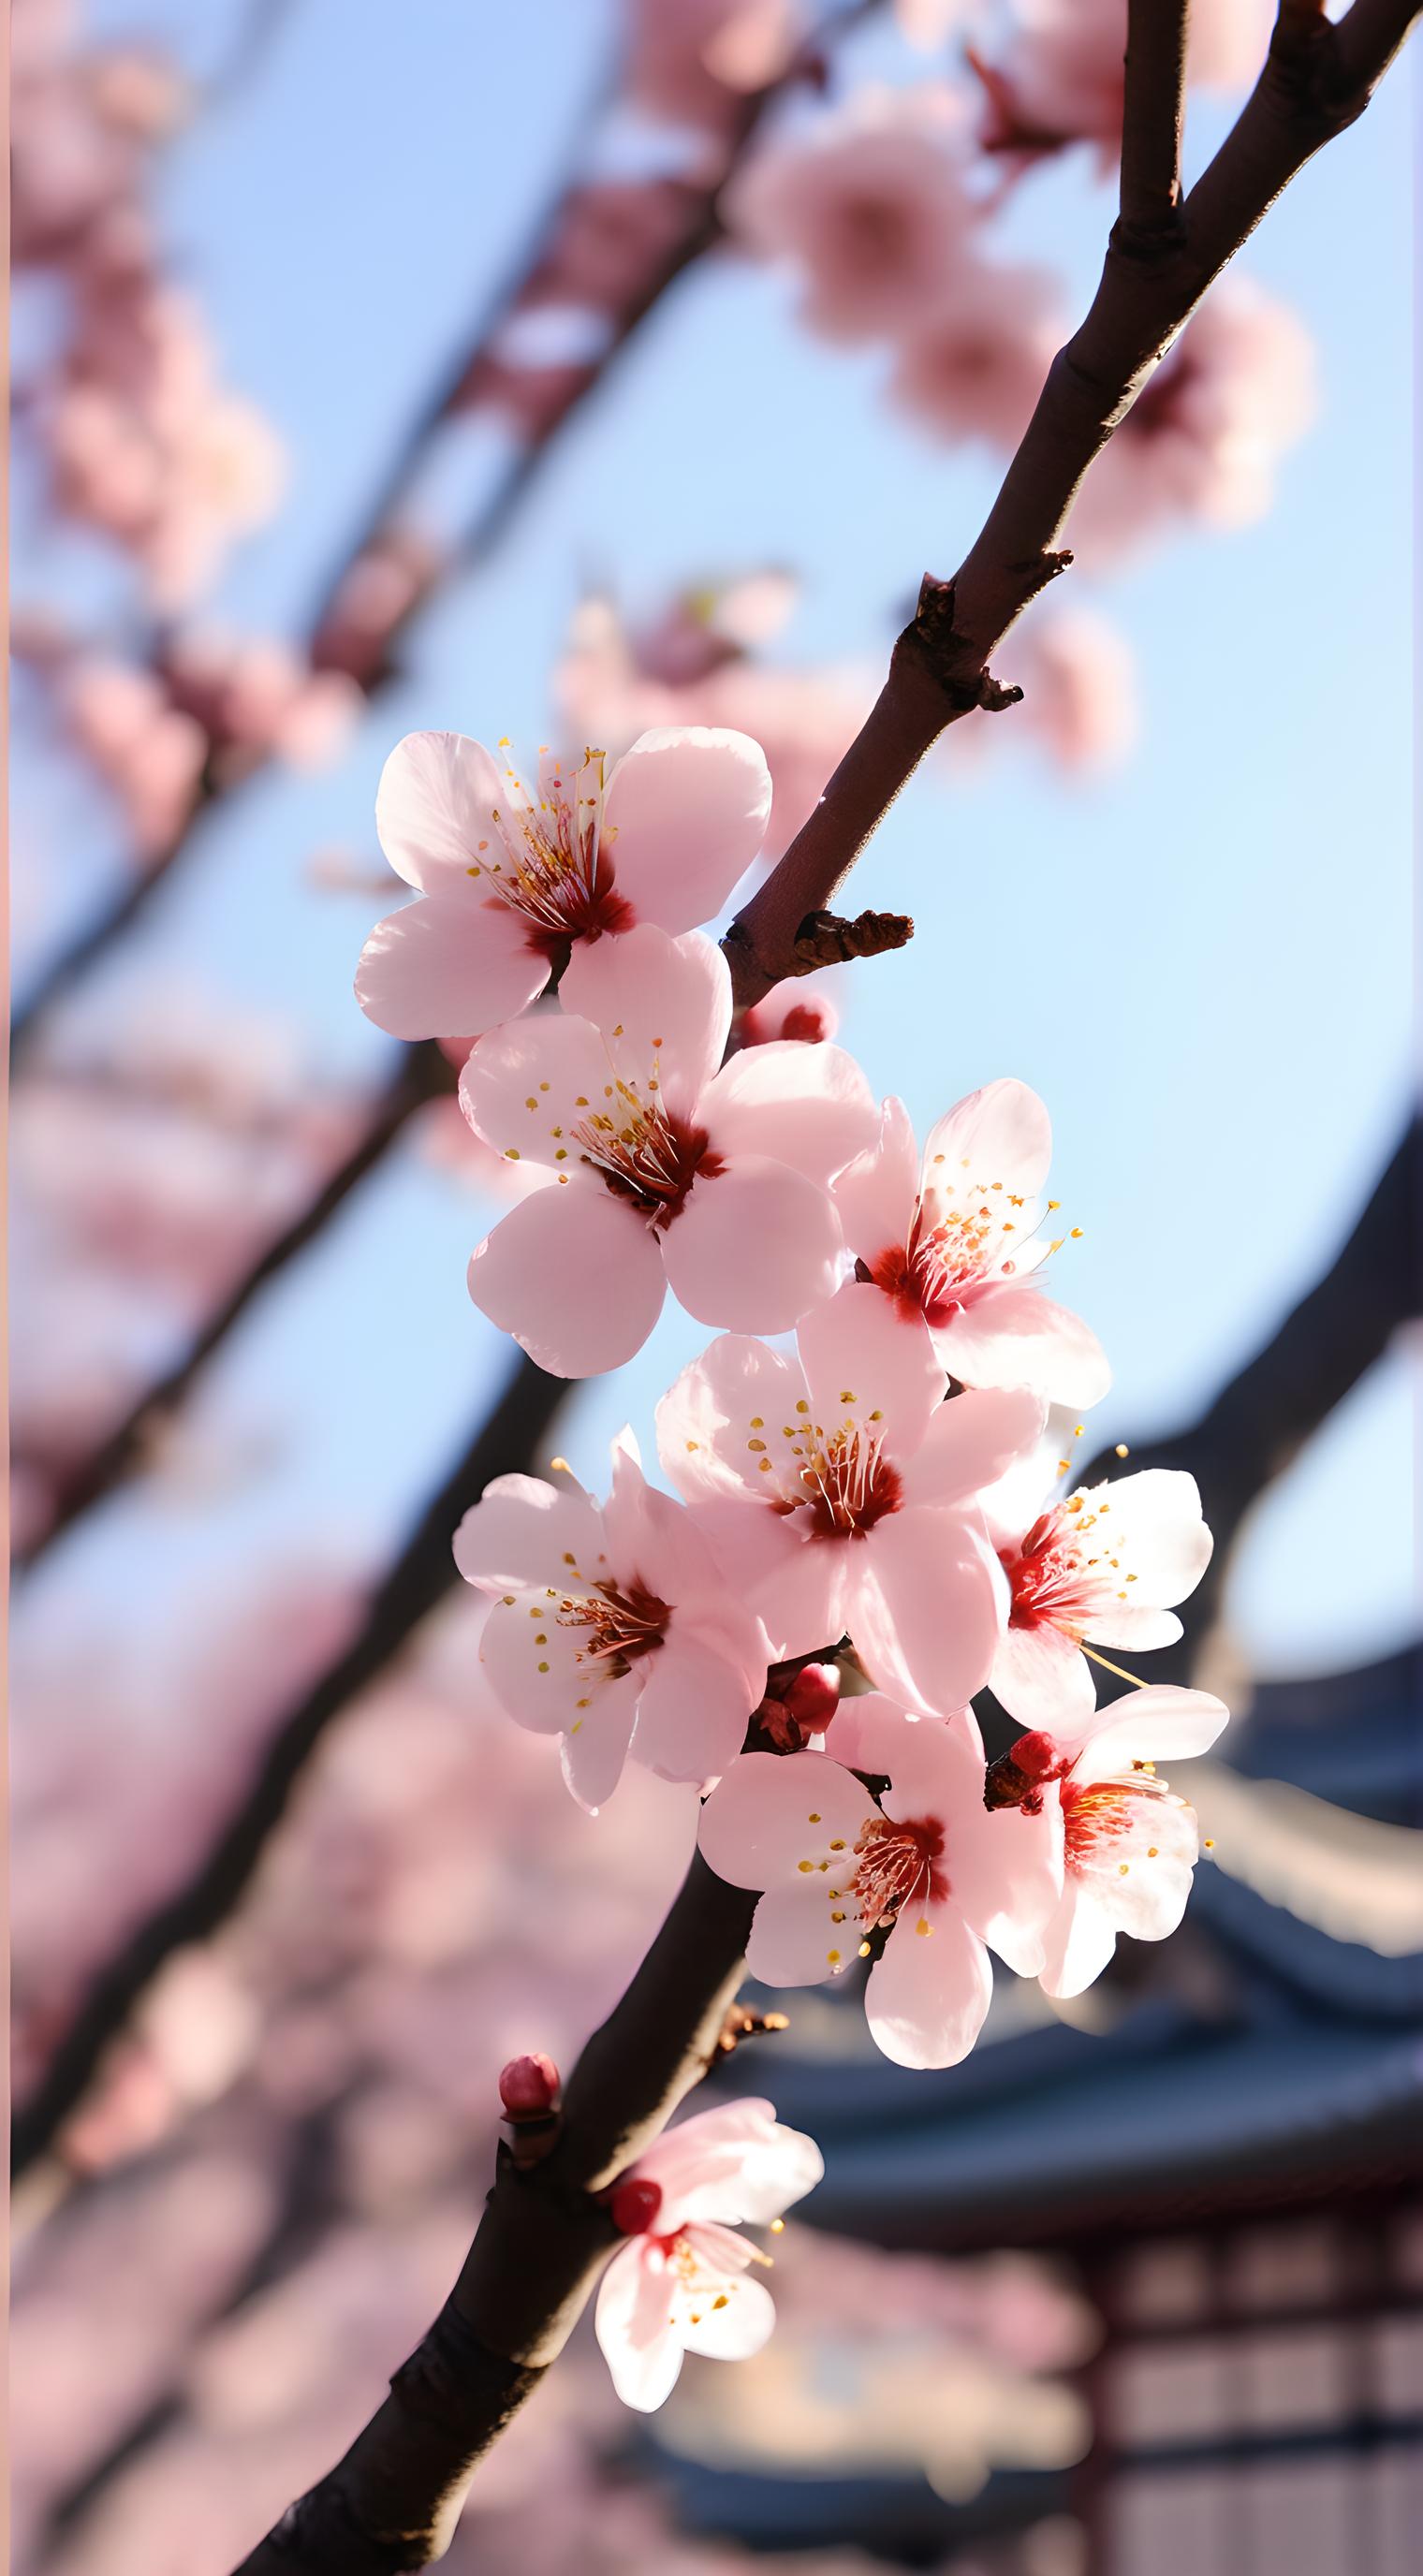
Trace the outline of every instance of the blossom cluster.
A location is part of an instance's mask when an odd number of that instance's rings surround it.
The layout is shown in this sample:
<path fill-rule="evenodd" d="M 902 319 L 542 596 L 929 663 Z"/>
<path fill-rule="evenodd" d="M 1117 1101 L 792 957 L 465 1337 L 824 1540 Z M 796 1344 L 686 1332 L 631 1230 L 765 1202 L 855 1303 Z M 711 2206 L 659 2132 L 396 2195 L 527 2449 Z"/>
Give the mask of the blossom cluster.
<path fill-rule="evenodd" d="M 617 1366 L 640 1349 L 668 1293 L 718 1333 L 657 1407 L 658 1488 L 629 1429 L 614 1444 L 611 1494 L 601 1506 L 560 1466 L 557 1481 L 504 1475 L 465 1516 L 454 1543 L 459 1571 L 488 1601 L 481 1662 L 495 1697 L 521 1725 L 558 1739 L 569 1789 L 596 1812 L 633 1760 L 702 1790 L 701 1847 L 714 1870 L 758 1894 L 750 1965 L 772 1985 L 829 1979 L 870 1958 L 865 2000 L 874 2037 L 900 2063 L 949 2066 L 970 2048 L 989 2008 L 990 1952 L 1065 1997 L 1100 1973 L 1121 1930 L 1158 1939 L 1180 1918 L 1197 1849 L 1194 1817 L 1152 1766 L 1205 1748 L 1227 1716 L 1208 1694 L 1154 1686 L 1098 1709 L 1093 1671 L 1180 1635 L 1174 1607 L 1201 1578 L 1211 1547 L 1191 1478 L 1153 1470 L 1064 1491 L 1068 1460 L 1049 1465 L 1055 1408 L 1087 1409 L 1108 1390 L 1109 1366 L 1090 1328 L 1041 1289 L 1042 1268 L 1073 1234 L 1049 1196 L 1050 1120 L 1027 1085 L 997 1079 L 946 1111 L 920 1145 L 901 1101 L 876 1102 L 855 1059 L 818 1032 L 734 1046 L 729 969 L 702 930 L 756 854 L 771 795 L 759 747 L 738 733 L 665 728 L 644 735 L 610 772 L 596 751 L 569 765 L 547 752 L 531 792 L 503 755 L 451 734 L 407 737 L 387 763 L 377 808 L 385 850 L 420 895 L 372 934 L 356 982 L 365 1009 L 397 1034 L 469 1038 L 460 1103 L 486 1149 L 544 1174 L 474 1251 L 472 1298 L 547 1369 L 574 1377 Z M 986 1687 L 1026 1732 L 991 1766 L 970 1703 Z M 841 1700 L 842 1673 L 870 1689 Z"/>

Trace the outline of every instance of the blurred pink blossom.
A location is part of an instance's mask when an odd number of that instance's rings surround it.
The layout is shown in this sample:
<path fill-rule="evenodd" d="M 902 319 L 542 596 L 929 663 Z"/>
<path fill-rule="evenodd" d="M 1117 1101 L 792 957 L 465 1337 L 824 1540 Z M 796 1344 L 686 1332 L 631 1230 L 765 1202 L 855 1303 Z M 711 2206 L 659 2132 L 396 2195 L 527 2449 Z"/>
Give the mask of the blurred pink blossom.
<path fill-rule="evenodd" d="M 968 245 L 977 218 L 961 159 L 956 100 L 922 86 L 908 93 L 865 93 L 848 115 L 818 127 L 808 140 L 773 144 L 758 154 L 726 191 L 722 209 L 733 234 L 761 257 L 790 262 L 803 280 L 800 316 L 806 327 L 834 340 L 899 338 L 918 326 L 943 298 Z"/>
<path fill-rule="evenodd" d="M 1090 774 L 1112 768 L 1128 754 L 1136 738 L 1138 719 L 1133 655 L 1121 632 L 1094 611 L 1073 608 L 1046 612 L 1014 633 L 1009 652 L 1012 677 L 1026 692 L 1020 720 L 1067 772 Z"/>
<path fill-rule="evenodd" d="M 986 95 L 979 140 L 987 150 L 1028 156 L 1084 140 L 1097 145 L 1104 165 L 1114 160 L 1121 122 L 1127 0 L 1013 0 L 1006 48 L 990 62 L 974 59 Z M 1191 14 L 1189 76 L 1192 85 L 1212 89 L 1238 89 L 1254 79 L 1263 64 L 1274 14 L 1273 0 L 1196 0 Z"/>
<path fill-rule="evenodd" d="M 626 77 L 629 95 L 647 114 L 671 123 L 718 130 L 724 127 L 739 95 L 765 87 L 784 71 L 800 38 L 806 19 L 800 0 L 628 0 L 629 50 Z"/>
<path fill-rule="evenodd" d="M 283 758 L 298 768 L 320 768 L 339 755 L 351 735 L 363 702 L 358 684 L 343 671 L 310 669 L 290 646 L 278 638 L 241 638 L 217 628 L 201 628 L 180 636 L 168 647 L 165 670 L 173 701 L 200 721 L 212 742 Z"/>
<path fill-rule="evenodd" d="M 76 660 L 61 682 L 60 702 L 75 741 L 115 796 L 139 860 L 158 858 L 172 845 L 192 809 L 209 746 L 201 723 L 172 704 L 160 680 L 148 671 L 96 656 Z"/>
<path fill-rule="evenodd" d="M 1091 469 L 1074 506 L 1067 536 L 1079 559 L 1089 566 L 1114 563 L 1175 522 L 1192 521 L 1223 529 L 1249 524 L 1269 508 L 1279 461 L 1312 422 L 1316 400 L 1314 346 L 1294 313 L 1247 280 L 1224 280 L 1188 326 Z"/>
<path fill-rule="evenodd" d="M 742 1045 L 750 1046 L 787 1040 L 816 1044 L 834 1039 L 841 1017 L 825 976 L 784 979 L 747 1010 L 741 1026 Z"/>
<path fill-rule="evenodd" d="M 696 724 L 747 732 L 761 745 L 771 774 L 773 794 L 761 855 L 762 864 L 774 864 L 807 818 L 873 702 L 877 684 L 871 673 L 847 666 L 815 670 L 751 660 L 736 637 L 744 605 L 753 627 L 772 619 L 787 602 L 787 577 L 755 574 L 716 590 L 686 595 L 650 627 L 630 628 L 609 599 L 590 597 L 577 611 L 553 682 L 565 726 L 616 751 L 627 746 L 643 729 L 668 724 Z"/>
<path fill-rule="evenodd" d="M 891 398 L 930 431 L 946 440 L 978 436 L 1011 452 L 1026 428 L 1055 351 L 1065 334 L 1056 283 L 1050 274 L 1031 267 L 975 263 L 962 266 L 942 301 L 914 327 L 902 343 L 890 385 Z"/>
<path fill-rule="evenodd" d="M 106 278 L 77 298 L 75 334 L 40 412 L 60 506 L 128 547 L 143 567 L 154 602 L 166 610 L 182 606 L 213 576 L 233 540 L 262 524 L 276 507 L 286 475 L 281 445 L 257 408 L 219 386 L 209 338 L 191 299 L 140 274 L 118 289 Z"/>

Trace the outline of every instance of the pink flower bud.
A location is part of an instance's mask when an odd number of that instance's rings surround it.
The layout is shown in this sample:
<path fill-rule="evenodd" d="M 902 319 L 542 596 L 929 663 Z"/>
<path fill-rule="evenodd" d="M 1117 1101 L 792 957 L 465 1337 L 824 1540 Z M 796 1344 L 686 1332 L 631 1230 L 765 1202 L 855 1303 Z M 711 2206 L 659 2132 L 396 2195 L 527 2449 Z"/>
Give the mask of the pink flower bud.
<path fill-rule="evenodd" d="M 1065 1768 L 1054 1739 L 1044 1732 L 1035 1730 L 1022 1735 L 1011 1748 L 1011 1759 L 1016 1768 L 1030 1780 L 1039 1781 Z"/>
<path fill-rule="evenodd" d="M 538 2117 L 551 2111 L 559 2104 L 560 2080 L 557 2068 L 546 2055 L 537 2054 L 518 2057 L 505 2065 L 499 2076 L 499 2092 L 505 2111 L 514 2119 Z"/>
<path fill-rule="evenodd" d="M 834 1664 L 808 1664 L 769 1691 L 757 1714 L 764 1733 L 783 1751 L 801 1750 L 812 1736 L 826 1733 L 837 1711 L 840 1691 L 839 1669 Z"/>
<path fill-rule="evenodd" d="M 610 2210 L 615 2225 L 623 2235 L 636 2236 L 651 2232 L 661 2208 L 663 2196 L 661 2185 L 653 2179 L 640 2177 L 634 2174 L 618 2184 L 611 2195 Z"/>

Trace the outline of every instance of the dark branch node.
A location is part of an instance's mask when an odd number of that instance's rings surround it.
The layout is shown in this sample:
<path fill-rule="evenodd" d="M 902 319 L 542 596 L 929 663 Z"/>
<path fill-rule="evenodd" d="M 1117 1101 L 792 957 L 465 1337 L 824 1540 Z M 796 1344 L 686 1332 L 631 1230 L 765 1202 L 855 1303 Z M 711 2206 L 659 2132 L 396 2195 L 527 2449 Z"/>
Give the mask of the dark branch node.
<path fill-rule="evenodd" d="M 904 947 L 913 935 L 914 925 L 912 917 L 866 910 L 852 919 L 817 910 L 804 917 L 796 935 L 790 972 L 797 975 L 811 972 L 820 967 L 881 954 Z"/>

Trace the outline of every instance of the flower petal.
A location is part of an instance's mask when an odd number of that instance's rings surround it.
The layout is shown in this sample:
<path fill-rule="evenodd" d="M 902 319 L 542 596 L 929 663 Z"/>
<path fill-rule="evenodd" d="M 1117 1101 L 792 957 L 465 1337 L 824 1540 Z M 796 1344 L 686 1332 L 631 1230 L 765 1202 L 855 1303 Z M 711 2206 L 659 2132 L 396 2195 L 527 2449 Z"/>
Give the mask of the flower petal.
<path fill-rule="evenodd" d="M 1020 1192 L 1026 1200 L 1035 1199 L 1045 1185 L 1051 1163 L 1051 1122 L 1042 1100 L 1026 1085 L 1014 1079 L 1000 1079 L 966 1096 L 932 1127 L 925 1145 L 923 1176 L 926 1187 L 960 1196 L 974 1196 L 999 1184 L 1003 1193 Z"/>
<path fill-rule="evenodd" d="M 904 1474 L 906 1499 L 916 1503 L 958 1507 L 993 1483 L 1038 1442 L 1046 1415 L 1042 1397 L 1023 1387 L 1012 1389 L 991 1388 L 966 1391 L 937 1407 L 918 1453 L 906 1463 Z"/>
<path fill-rule="evenodd" d="M 503 858 L 503 844 L 491 809 L 504 803 L 502 774 L 484 745 L 457 733 L 428 731 L 408 734 L 387 757 L 379 784 L 375 812 L 377 834 L 388 861 L 407 882 L 428 892 L 455 893 L 470 888 L 470 873 Z"/>
<path fill-rule="evenodd" d="M 786 1756 L 751 1752 L 736 1759 L 702 1808 L 698 1843 L 709 1866 L 731 1884 L 761 1890 L 779 1886 L 801 1893 L 814 1879 L 820 1892 L 838 1873 L 873 1805 L 861 1782 L 828 1756 L 807 1751 Z"/>
<path fill-rule="evenodd" d="M 1194 1478 L 1184 1471 L 1143 1470 L 1086 1490 L 1085 1510 L 1110 1509 L 1113 1551 L 1121 1559 L 1121 1570 L 1134 1576 L 1133 1604 L 1156 1607 L 1175 1605 L 1196 1588 L 1209 1562 L 1214 1541 L 1202 1518 L 1199 1491 Z"/>
<path fill-rule="evenodd" d="M 1064 1750 L 1074 1740 L 1081 1748 L 1073 1767 L 1075 1777 L 1088 1781 L 1116 1775 L 1137 1760 L 1169 1762 L 1201 1755 L 1215 1742 L 1229 1721 L 1229 1709 L 1211 1693 L 1176 1685 L 1152 1685 L 1129 1693 L 1097 1711 L 1079 1729 L 1053 1729 Z"/>
<path fill-rule="evenodd" d="M 455 894 L 421 898 L 383 919 L 371 934 L 362 951 L 355 978 L 355 997 L 368 1018 L 388 1033 L 405 1040 L 463 1035 L 515 1017 L 536 997 L 547 981 L 548 961 L 528 947 L 527 925 L 500 902 L 485 903 Z"/>
<path fill-rule="evenodd" d="M 630 901 L 639 920 L 678 933 L 714 918 L 763 844 L 773 788 L 763 752 L 749 736 L 727 729 L 668 727 L 646 731 L 616 765 L 608 782 L 603 840 L 612 857 L 617 892 Z"/>
<path fill-rule="evenodd" d="M 1048 1622 L 1028 1626 L 1011 1625 L 999 1640 L 989 1684 L 1002 1707 L 1024 1726 L 1049 1730 L 1057 1739 L 1068 1737 L 1075 1741 L 1084 1719 L 1090 1716 L 1095 1697 L 1091 1670 L 1072 1638 Z"/>
<path fill-rule="evenodd" d="M 581 1017 L 546 1011 L 490 1031 L 475 1044 L 463 1069 L 459 1090 L 461 1106 L 472 1127 L 494 1151 L 515 1162 L 525 1158 L 591 1180 L 575 1130 L 606 1110 L 615 1093 L 613 1071 L 598 1029 Z"/>
<path fill-rule="evenodd" d="M 659 2248 L 646 2238 L 629 2241 L 614 2254 L 600 2285 L 595 2312 L 595 2331 L 621 2401 L 637 2411 L 653 2412 L 665 2402 L 680 2373 L 683 2347 L 672 2326 L 674 2279 Z"/>
<path fill-rule="evenodd" d="M 510 1333 L 539 1365 L 558 1376 L 583 1377 L 618 1367 L 638 1351 L 655 1324 L 664 1299 L 665 1281 L 658 1245 L 635 1210 L 592 1184 L 544 1189 L 511 1211 L 476 1250 L 469 1267 L 469 1292 L 475 1304 L 500 1328 Z"/>
<path fill-rule="evenodd" d="M 1002 1629 L 1007 1595 L 1001 1568 L 977 1525 L 956 1512 L 909 1506 L 878 1523 L 857 1546 L 847 1575 L 847 1614 L 851 1636 L 874 1683 L 907 1706 L 945 1716 L 964 1707 L 989 1678 Z"/>
<path fill-rule="evenodd" d="M 926 1335 L 908 1332 L 888 1301 L 872 1286 L 850 1281 L 826 1304 L 805 1316 L 796 1336 L 814 1418 L 829 1430 L 853 1422 L 882 1442 L 886 1454 L 901 1468 L 923 1442 L 944 1393 L 944 1377 Z M 884 1418 L 871 1428 L 871 1415 Z"/>
<path fill-rule="evenodd" d="M 716 1075 L 703 1097 L 700 1113 L 717 1150 L 729 1156 L 763 1155 L 826 1184 L 873 1138 L 876 1122 L 875 1104 L 866 1078 L 852 1056 L 837 1046 L 780 1041 L 744 1049 Z"/>
<path fill-rule="evenodd" d="M 524 1474 L 510 1474 L 494 1479 L 460 1522 L 453 1541 L 455 1562 L 463 1578 L 485 1592 L 499 1593 L 520 1585 L 554 1584 L 584 1589 L 607 1572 L 602 1516 L 582 1488 L 571 1483 L 558 1487 Z"/>
<path fill-rule="evenodd" d="M 697 1180 L 662 1241 L 668 1282 L 679 1301 L 697 1320 L 746 1332 L 776 1332 L 793 1328 L 814 1304 L 834 1295 L 843 1249 L 839 1220 L 827 1189 L 776 1162 L 746 1155 L 723 1173 Z"/>
<path fill-rule="evenodd" d="M 931 1326 L 938 1355 L 948 1373 L 970 1388 L 1030 1387 L 1049 1401 L 1084 1409 L 1098 1402 L 1111 1385 L 1111 1367 L 1096 1336 L 1072 1313 L 1043 1296 L 1033 1285 L 991 1282 L 941 1325 Z"/>
<path fill-rule="evenodd" d="M 768 2290 L 757 2278 L 745 2275 L 727 2278 L 710 2296 L 689 2291 L 679 2305 L 676 2331 L 685 2350 L 701 2355 L 727 2360 L 748 2357 L 762 2349 L 775 2328 L 775 2307 Z"/>
<path fill-rule="evenodd" d="M 854 1904 L 833 1905 L 820 1881 L 815 1889 L 777 1887 L 764 1893 L 757 1904 L 747 1948 L 747 1964 L 752 1976 L 774 1988 L 789 1988 L 825 1981 L 855 1956 L 862 1930 Z M 831 1918 L 838 1910 L 846 1919 L 838 1926 Z"/>
<path fill-rule="evenodd" d="M 883 2053 L 897 2063 L 914 2068 L 940 2068 L 957 2064 L 969 2053 L 984 2023 L 992 1996 L 992 1972 L 986 1947 L 952 1905 L 918 1905 L 903 1909 L 867 1982 L 866 2011 L 871 2033 Z"/>
<path fill-rule="evenodd" d="M 595 1023 L 616 1076 L 661 1099 L 669 1111 L 690 1121 L 697 1115 L 701 1095 L 721 1061 L 731 1021 L 731 990 L 728 966 L 715 944 L 694 931 L 678 939 L 649 924 L 576 948 L 560 983 L 560 998 L 565 1010 Z"/>
<path fill-rule="evenodd" d="M 625 1697 L 627 1704 L 622 1736 L 624 1753 L 638 1695 L 647 1676 L 644 1663 L 620 1677 L 588 1651 L 595 1641 L 592 1623 L 579 1615 L 585 1596 L 540 1585 L 501 1593 L 493 1602 L 481 1638 L 481 1664 L 498 1701 L 516 1721 L 536 1733 L 564 1732 L 586 1720 L 600 1724 L 603 1707 Z"/>
<path fill-rule="evenodd" d="M 1064 2000 L 1084 1992 L 1109 1964 L 1116 1946 L 1117 1926 L 1104 1912 L 1091 1893 L 1070 1879 L 1044 1935 L 1044 1961 L 1039 1978 L 1045 1993 Z"/>
<path fill-rule="evenodd" d="M 823 2174 L 823 2161 L 813 2139 L 777 2122 L 773 2104 L 755 2097 L 721 2104 L 676 2123 L 642 2153 L 635 2170 L 658 2181 L 664 2194 L 659 2218 L 668 2231 L 690 2224 L 697 2230 L 698 2250 L 720 2255 L 730 2269 L 741 2270 L 754 2258 L 748 2245 L 709 2221 L 768 2223 L 817 2185 Z"/>
<path fill-rule="evenodd" d="M 883 1102 L 878 1139 L 840 1174 L 834 1186 L 848 1249 L 870 1267 L 885 1252 L 905 1247 L 919 1194 L 919 1152 L 907 1110 L 901 1101 L 894 1097 Z"/>
<path fill-rule="evenodd" d="M 643 1674 L 636 1665 L 630 1673 L 600 1684 L 586 1712 L 580 1715 L 562 1739 L 560 1751 L 564 1780 L 572 1795 L 588 1813 L 596 1815 L 617 1787 L 626 1764 Z"/>
<path fill-rule="evenodd" d="M 707 1639 L 688 1634 L 685 1623 L 674 1617 L 664 1644 L 644 1662 L 645 1682 L 638 1708 L 635 1757 L 666 1780 L 702 1782 L 723 1774 L 738 1756 L 752 1711 L 763 1692 L 764 1669 L 753 1694 L 738 1664 Z"/>
<path fill-rule="evenodd" d="M 663 1470 L 689 1502 L 698 1503 L 713 1497 L 760 1502 L 768 1486 L 790 1489 L 799 1473 L 786 1428 L 808 1409 L 804 1376 L 792 1357 L 746 1335 L 720 1335 L 682 1372 L 657 1407 L 658 1453 Z M 762 1456 L 773 1459 L 773 1467 L 760 1471 Z"/>

